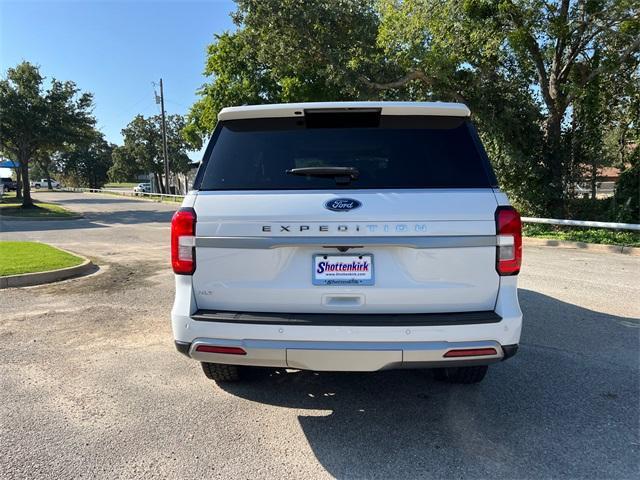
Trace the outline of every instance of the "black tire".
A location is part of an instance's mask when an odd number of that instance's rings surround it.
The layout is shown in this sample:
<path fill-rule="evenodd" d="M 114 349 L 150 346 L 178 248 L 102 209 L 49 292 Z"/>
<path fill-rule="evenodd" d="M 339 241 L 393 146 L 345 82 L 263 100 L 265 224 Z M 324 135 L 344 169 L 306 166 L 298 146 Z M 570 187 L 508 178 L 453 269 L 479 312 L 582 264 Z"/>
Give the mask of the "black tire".
<path fill-rule="evenodd" d="M 436 380 L 450 383 L 463 384 L 473 384 L 481 382 L 484 378 L 488 370 L 488 366 L 484 365 L 479 366 L 459 367 L 434 369 L 433 373 Z"/>
<path fill-rule="evenodd" d="M 243 368 L 235 365 L 231 365 L 211 363 L 201 362 L 202 367 L 206 377 L 217 382 L 236 382 L 242 379 Z"/>

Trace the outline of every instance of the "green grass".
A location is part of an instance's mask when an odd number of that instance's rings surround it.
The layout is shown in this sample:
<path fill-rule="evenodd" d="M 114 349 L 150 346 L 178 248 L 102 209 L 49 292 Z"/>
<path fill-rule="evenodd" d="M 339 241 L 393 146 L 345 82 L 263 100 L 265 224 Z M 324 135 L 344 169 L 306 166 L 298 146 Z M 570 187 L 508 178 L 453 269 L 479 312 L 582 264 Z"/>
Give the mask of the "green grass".
<path fill-rule="evenodd" d="M 78 215 L 56 204 L 41 202 L 34 199 L 34 208 L 21 208 L 21 200 L 16 199 L 14 192 L 10 194 L 5 194 L 0 201 L 0 216 L 37 219 L 55 219 L 76 218 Z"/>
<path fill-rule="evenodd" d="M 24 242 L 0 241 L 0 276 L 14 275 L 18 274 L 39 272 L 64 268 L 81 264 L 83 259 L 48 245 L 36 242 Z"/>
<path fill-rule="evenodd" d="M 139 184 L 141 182 L 136 183 L 128 182 L 111 182 L 113 183 L 109 183 L 105 184 L 103 188 L 133 188 Z"/>
<path fill-rule="evenodd" d="M 523 236 L 589 243 L 600 244 L 640 247 L 640 232 L 630 231 L 614 230 L 595 228 L 567 227 L 538 224 L 525 224 L 523 228 Z"/>

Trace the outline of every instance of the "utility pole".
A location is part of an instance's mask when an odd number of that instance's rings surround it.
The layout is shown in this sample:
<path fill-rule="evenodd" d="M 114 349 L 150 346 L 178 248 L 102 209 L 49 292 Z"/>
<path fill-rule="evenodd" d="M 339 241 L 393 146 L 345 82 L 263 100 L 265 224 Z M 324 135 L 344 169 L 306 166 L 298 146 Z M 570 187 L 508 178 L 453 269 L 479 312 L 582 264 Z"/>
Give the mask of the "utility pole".
<path fill-rule="evenodd" d="M 166 126 L 165 113 L 164 102 L 163 85 L 163 81 L 161 77 L 160 82 L 160 96 L 161 106 L 162 128 L 163 153 L 164 159 L 165 188 L 165 194 L 170 193 L 169 178 L 169 164 L 167 144 L 166 133 Z"/>

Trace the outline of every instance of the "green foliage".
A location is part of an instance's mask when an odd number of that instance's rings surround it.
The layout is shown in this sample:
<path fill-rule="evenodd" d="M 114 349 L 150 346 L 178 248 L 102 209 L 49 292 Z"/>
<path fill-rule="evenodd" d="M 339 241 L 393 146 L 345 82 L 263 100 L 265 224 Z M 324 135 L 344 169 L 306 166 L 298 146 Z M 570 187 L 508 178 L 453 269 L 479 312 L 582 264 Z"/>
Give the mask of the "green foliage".
<path fill-rule="evenodd" d="M 640 247 L 640 233 L 631 231 L 626 231 L 602 229 L 571 227 L 560 227 L 538 224 L 525 224 L 523 231 L 523 235 L 529 237 L 535 237 L 589 243 Z"/>
<path fill-rule="evenodd" d="M 79 143 L 75 145 L 59 156 L 56 163 L 57 168 L 61 172 L 65 185 L 76 187 L 101 188 L 108 179 L 108 172 L 112 165 L 112 152 L 115 146 L 106 142 L 100 133 L 96 132 L 94 138 L 87 142 Z"/>
<path fill-rule="evenodd" d="M 138 174 L 142 173 L 136 159 L 132 154 L 130 150 L 124 146 L 116 146 L 112 152 L 112 164 L 108 172 L 108 177 L 111 182 L 126 182 L 134 180 Z"/>
<path fill-rule="evenodd" d="M 210 135 L 217 121 L 217 113 L 225 106 L 286 102 L 363 99 L 370 98 L 370 92 L 363 91 L 359 77 L 365 72 L 377 73 L 382 62 L 377 62 L 382 52 L 376 45 L 377 15 L 370 0 L 314 0 L 305 2 L 303 9 L 297 0 L 284 0 L 269 2 L 254 0 L 239 0 L 237 12 L 232 16 L 239 30 L 215 36 L 215 41 L 209 46 L 204 74 L 213 81 L 201 87 L 198 93 L 201 97 L 192 107 L 188 117 L 184 135 L 195 148 L 201 148 L 203 139 Z"/>
<path fill-rule="evenodd" d="M 48 89 L 44 90 L 44 79 L 36 66 L 26 61 L 13 68 L 9 68 L 4 79 L 0 80 L 0 149 L 20 162 L 23 185 L 23 207 L 31 207 L 33 203 L 30 195 L 29 178 L 29 165 L 32 160 L 37 160 L 46 171 L 49 166 L 49 157 L 55 152 L 64 150 L 71 144 L 86 139 L 87 133 L 92 131 L 96 121 L 92 115 L 93 98 L 91 94 L 81 92 L 73 82 L 52 80 Z"/>
<path fill-rule="evenodd" d="M 116 148 L 113 153 L 113 166 L 109 172 L 110 180 L 131 180 L 138 172 L 151 173 L 161 178 L 164 167 L 164 161 L 162 139 L 162 120 L 160 115 L 149 117 L 138 115 L 121 131 L 124 137 L 124 146 Z M 186 152 L 190 149 L 190 145 L 182 135 L 185 125 L 185 119 L 179 115 L 168 115 L 166 119 L 166 128 L 167 146 L 170 171 L 176 173 L 186 173 L 190 167 L 190 160 Z"/>
<path fill-rule="evenodd" d="M 615 196 L 615 200 L 618 206 L 616 213 L 616 220 L 621 222 L 630 223 L 640 223 L 640 149 L 636 147 L 631 163 L 628 168 L 623 171 L 616 187 Z"/>
<path fill-rule="evenodd" d="M 234 20 L 238 29 L 217 36 L 208 51 L 205 74 L 210 79 L 198 92 L 201 98 L 191 108 L 183 135 L 198 149 L 215 126 L 217 113 L 225 106 L 282 102 L 363 99 L 462 101 L 470 106 L 502 186 L 526 213 L 537 215 L 564 215 L 576 181 L 593 178 L 597 167 L 613 160 L 601 151 L 605 139 L 619 136 L 608 134 L 611 129 L 629 133 L 630 117 L 627 109 L 618 107 L 637 95 L 640 40 L 640 6 L 632 0 L 601 0 L 596 2 L 523 0 L 441 0 L 313 0 L 302 4 L 296 0 L 238 0 Z M 585 174 L 584 164 L 597 166 Z"/>
<path fill-rule="evenodd" d="M 135 159 L 140 170 L 155 173 L 162 173 L 164 164 L 163 156 L 161 115 L 146 118 L 138 114 L 122 131 L 124 138 L 124 145 Z M 170 169 L 174 172 L 188 172 L 190 162 L 187 153 L 188 146 L 182 137 L 181 132 L 185 125 L 184 120 L 180 115 L 169 115 L 166 119 L 166 135 Z"/>

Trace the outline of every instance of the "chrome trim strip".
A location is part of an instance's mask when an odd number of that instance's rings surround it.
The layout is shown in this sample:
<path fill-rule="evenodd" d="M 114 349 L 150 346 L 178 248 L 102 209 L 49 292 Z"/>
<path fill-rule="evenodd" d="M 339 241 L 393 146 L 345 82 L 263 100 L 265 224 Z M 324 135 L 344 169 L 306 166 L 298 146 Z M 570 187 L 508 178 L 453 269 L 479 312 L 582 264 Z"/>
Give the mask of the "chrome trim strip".
<path fill-rule="evenodd" d="M 440 248 L 487 247 L 497 246 L 496 235 L 484 235 L 482 236 L 433 236 L 429 237 L 421 236 L 381 236 L 307 237 L 302 236 L 296 237 L 251 237 L 245 236 L 223 237 L 196 237 L 195 241 L 196 247 L 205 248 L 261 249 L 305 246 L 328 247 L 338 247 L 347 246 L 352 248 L 370 246 L 379 246 L 402 247 L 419 249 Z"/>

